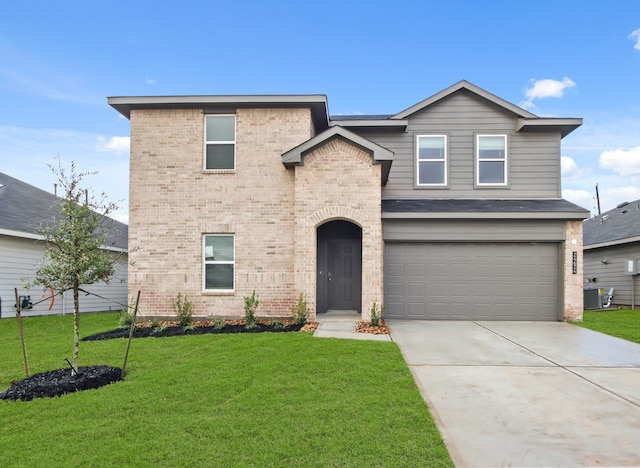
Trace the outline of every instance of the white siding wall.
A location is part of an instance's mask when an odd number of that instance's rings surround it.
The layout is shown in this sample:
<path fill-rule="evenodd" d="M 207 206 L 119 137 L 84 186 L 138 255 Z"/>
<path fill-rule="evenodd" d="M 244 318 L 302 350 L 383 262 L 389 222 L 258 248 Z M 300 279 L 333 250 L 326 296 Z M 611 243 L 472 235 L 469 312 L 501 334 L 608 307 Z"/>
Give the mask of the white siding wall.
<path fill-rule="evenodd" d="M 34 240 L 5 236 L 0 236 L 0 305 L 2 318 L 15 317 L 15 297 L 14 288 L 18 288 L 19 295 L 30 295 L 33 303 L 49 297 L 51 293 L 43 290 L 39 287 L 26 291 L 24 284 L 32 280 L 36 269 L 43 259 L 43 243 Z M 127 259 L 126 255 L 116 264 L 116 272 L 109 285 L 102 283 L 82 287 L 86 290 L 104 297 L 105 299 L 81 293 L 80 300 L 80 308 L 82 312 L 117 311 L 123 308 L 122 304 L 127 304 Z M 65 314 L 73 314 L 73 296 L 72 291 L 67 291 L 64 299 L 57 295 L 50 310 L 51 301 L 47 300 L 24 312 L 22 316 Z"/>

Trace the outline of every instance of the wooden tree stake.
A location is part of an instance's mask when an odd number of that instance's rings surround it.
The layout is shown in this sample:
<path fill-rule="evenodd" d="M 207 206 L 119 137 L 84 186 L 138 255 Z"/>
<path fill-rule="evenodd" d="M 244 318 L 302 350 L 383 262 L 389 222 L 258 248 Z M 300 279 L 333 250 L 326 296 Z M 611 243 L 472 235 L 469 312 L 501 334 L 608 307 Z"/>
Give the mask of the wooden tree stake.
<path fill-rule="evenodd" d="M 21 313 L 21 305 L 19 301 L 18 289 L 14 288 L 16 304 L 18 322 L 21 341 L 24 364 L 26 376 L 27 378 L 29 375 L 28 362 L 24 337 L 23 327 Z"/>

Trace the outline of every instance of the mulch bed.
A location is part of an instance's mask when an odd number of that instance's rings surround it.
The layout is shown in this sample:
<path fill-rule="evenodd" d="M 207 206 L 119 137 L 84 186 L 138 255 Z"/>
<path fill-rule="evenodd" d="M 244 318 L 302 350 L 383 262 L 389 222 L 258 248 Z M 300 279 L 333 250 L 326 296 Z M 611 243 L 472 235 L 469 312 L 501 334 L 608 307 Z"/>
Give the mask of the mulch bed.
<path fill-rule="evenodd" d="M 372 326 L 370 322 L 364 321 L 360 321 L 356 322 L 356 331 L 361 333 L 382 334 L 391 334 L 389 329 L 382 319 L 379 326 Z"/>
<path fill-rule="evenodd" d="M 122 380 L 122 369 L 109 366 L 87 366 L 78 368 L 78 373 L 72 377 L 70 368 L 66 368 L 34 374 L 20 381 L 13 382 L 7 391 L 0 393 L 0 400 L 16 400 L 29 401 L 35 398 L 53 397 L 84 390 L 94 389 Z"/>
<path fill-rule="evenodd" d="M 249 333 L 306 331 L 314 331 L 317 326 L 316 321 L 304 325 L 296 324 L 292 321 L 272 322 L 258 321 L 255 327 L 248 328 L 244 320 L 233 321 L 216 322 L 204 321 L 194 322 L 193 327 L 184 327 L 173 321 L 161 321 L 157 325 L 146 322 L 137 324 L 133 333 L 133 338 L 160 337 L 166 337 L 209 334 L 226 334 Z M 130 327 L 125 327 L 103 332 L 82 338 L 82 341 L 90 341 L 121 338 L 129 338 Z"/>

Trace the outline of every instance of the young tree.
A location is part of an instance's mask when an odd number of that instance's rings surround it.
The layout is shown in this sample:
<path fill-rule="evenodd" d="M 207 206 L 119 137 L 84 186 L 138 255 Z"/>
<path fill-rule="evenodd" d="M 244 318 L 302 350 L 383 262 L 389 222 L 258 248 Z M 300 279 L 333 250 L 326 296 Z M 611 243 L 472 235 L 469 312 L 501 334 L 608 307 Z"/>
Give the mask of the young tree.
<path fill-rule="evenodd" d="M 55 292 L 60 294 L 69 289 L 73 289 L 74 315 L 74 333 L 73 374 L 77 370 L 79 350 L 79 291 L 81 286 L 101 282 L 108 283 L 114 274 L 118 255 L 111 251 L 105 249 L 108 245 L 110 215 L 117 209 L 117 204 L 108 201 L 105 192 L 98 198 L 80 185 L 84 178 L 95 173 L 76 172 L 75 162 L 71 162 L 70 175 L 64 170 L 58 157 L 57 168 L 52 165 L 48 166 L 56 176 L 65 196 L 59 200 L 59 213 L 46 225 L 40 226 L 39 231 L 45 239 L 44 254 L 44 263 L 37 268 L 32 285 L 40 285 L 46 288 L 53 288 Z"/>

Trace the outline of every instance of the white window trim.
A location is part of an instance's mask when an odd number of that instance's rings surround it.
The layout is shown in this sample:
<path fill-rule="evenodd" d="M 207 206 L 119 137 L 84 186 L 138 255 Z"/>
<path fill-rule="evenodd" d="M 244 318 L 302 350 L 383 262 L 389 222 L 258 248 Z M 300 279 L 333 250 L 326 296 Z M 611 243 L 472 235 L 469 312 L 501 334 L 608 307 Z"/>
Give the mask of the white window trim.
<path fill-rule="evenodd" d="M 481 187 L 504 187 L 508 186 L 508 164 L 509 155 L 507 134 L 476 134 L 475 157 L 476 163 L 475 167 L 476 177 L 475 175 L 476 182 L 476 186 Z M 479 155 L 480 147 L 479 142 L 481 137 L 502 137 L 504 140 L 504 148 L 505 154 L 504 158 L 483 158 L 481 161 Z M 504 162 L 503 173 L 503 182 L 499 183 L 484 183 L 480 182 L 480 161 L 485 162 Z"/>
<path fill-rule="evenodd" d="M 236 278 L 236 269 L 235 265 L 236 261 L 236 241 L 234 233 L 218 233 L 214 234 L 208 233 L 210 234 L 203 234 L 202 239 L 202 292 L 209 294 L 214 294 L 221 293 L 226 294 L 235 292 Z M 233 287 L 230 289 L 206 289 L 206 269 L 207 265 L 220 265 L 222 264 L 229 264 L 233 265 Z M 230 236 L 233 238 L 233 261 L 224 260 L 226 261 L 206 261 L 206 237 L 228 237 Z"/>
<path fill-rule="evenodd" d="M 415 141 L 415 161 L 416 175 L 415 181 L 416 187 L 437 187 L 439 188 L 448 186 L 448 136 L 445 134 L 417 134 Z M 419 152 L 420 148 L 419 143 L 421 137 L 440 137 L 444 139 L 444 159 L 420 159 Z M 444 178 L 443 183 L 420 183 L 420 162 L 434 162 L 443 163 L 444 167 Z"/>
<path fill-rule="evenodd" d="M 204 138 L 203 163 L 203 172 L 220 173 L 235 171 L 236 167 L 236 129 L 237 131 L 236 122 L 236 114 L 204 114 Z M 207 141 L 207 120 L 211 117 L 234 117 L 234 140 L 224 141 Z M 207 168 L 207 148 L 210 144 L 212 145 L 233 144 L 233 168 L 217 169 L 211 169 Z"/>

